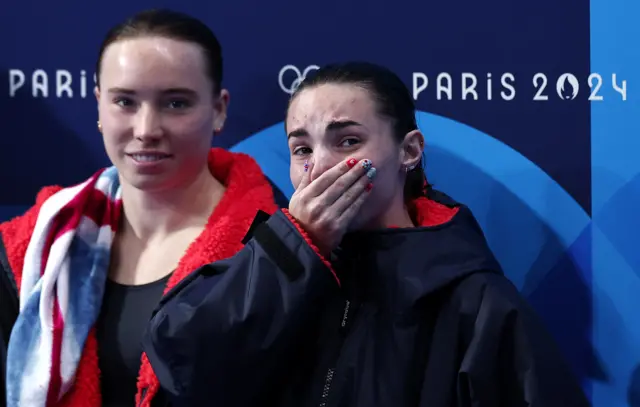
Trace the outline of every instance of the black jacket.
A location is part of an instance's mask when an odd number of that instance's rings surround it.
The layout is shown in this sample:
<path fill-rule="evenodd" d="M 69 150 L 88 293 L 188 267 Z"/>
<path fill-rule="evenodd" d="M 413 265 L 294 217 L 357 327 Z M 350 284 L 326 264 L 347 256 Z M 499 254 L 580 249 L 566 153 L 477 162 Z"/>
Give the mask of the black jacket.
<path fill-rule="evenodd" d="M 304 233 L 283 213 L 276 214 L 253 229 L 253 237 L 236 257 L 203 267 L 167 294 L 152 320 L 143 345 L 158 378 L 177 406 L 239 407 L 243 406 L 410 407 L 585 406 L 589 405 L 545 328 L 511 283 L 503 275 L 470 211 L 440 194 L 432 193 L 432 198 L 458 211 L 453 218 L 437 226 L 348 234 L 332 263 L 340 278 L 340 288 L 330 270 L 304 238 Z"/>

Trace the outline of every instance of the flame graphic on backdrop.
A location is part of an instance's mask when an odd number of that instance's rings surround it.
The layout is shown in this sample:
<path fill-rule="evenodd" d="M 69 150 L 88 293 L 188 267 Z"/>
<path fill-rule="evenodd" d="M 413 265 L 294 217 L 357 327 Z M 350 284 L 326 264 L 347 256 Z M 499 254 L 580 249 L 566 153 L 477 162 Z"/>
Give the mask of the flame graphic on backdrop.
<path fill-rule="evenodd" d="M 579 91 L 579 84 L 578 80 L 574 75 L 569 73 L 565 73 L 558 78 L 556 85 L 556 89 L 558 94 L 561 99 L 566 100 L 571 100 L 575 99 Z"/>

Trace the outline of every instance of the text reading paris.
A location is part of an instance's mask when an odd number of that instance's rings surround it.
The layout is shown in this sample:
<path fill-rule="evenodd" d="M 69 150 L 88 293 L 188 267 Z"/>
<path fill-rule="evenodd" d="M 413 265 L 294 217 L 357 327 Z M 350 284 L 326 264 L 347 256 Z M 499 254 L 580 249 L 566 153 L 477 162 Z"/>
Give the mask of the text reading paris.
<path fill-rule="evenodd" d="M 416 100 L 424 93 L 438 100 L 499 100 L 510 101 L 515 99 L 518 93 L 516 89 L 522 89 L 522 83 L 517 83 L 515 74 L 507 72 L 496 78 L 490 72 L 480 79 L 478 75 L 471 73 L 464 73 L 454 76 L 448 73 L 440 73 L 433 79 L 423 72 L 412 72 L 412 88 L 413 96 Z M 623 101 L 627 101 L 627 80 L 620 80 L 615 73 L 608 75 L 602 75 L 598 73 L 592 73 L 581 81 L 577 76 L 571 73 L 565 73 L 554 78 L 543 73 L 535 73 L 529 83 L 531 91 L 524 93 L 535 101 L 547 101 L 551 98 L 558 98 L 562 100 L 573 100 L 583 98 L 596 102 L 604 100 L 604 93 L 607 93 L 607 99 L 618 98 Z M 608 92 L 607 89 L 611 89 L 616 92 Z"/>

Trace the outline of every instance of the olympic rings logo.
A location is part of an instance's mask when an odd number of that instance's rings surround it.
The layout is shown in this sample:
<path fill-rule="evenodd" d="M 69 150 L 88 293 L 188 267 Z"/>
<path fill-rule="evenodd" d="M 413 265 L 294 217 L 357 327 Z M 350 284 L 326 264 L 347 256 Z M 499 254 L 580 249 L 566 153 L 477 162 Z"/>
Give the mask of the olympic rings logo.
<path fill-rule="evenodd" d="M 279 85 L 282 90 L 290 95 L 293 94 L 300 84 L 306 77 L 309 73 L 320 68 L 320 67 L 316 65 L 312 65 L 308 66 L 302 71 L 295 66 L 290 64 L 286 65 L 279 71 L 278 80 Z M 293 72 L 295 76 L 293 81 L 287 86 L 284 82 L 284 78 L 285 74 L 290 71 Z"/>

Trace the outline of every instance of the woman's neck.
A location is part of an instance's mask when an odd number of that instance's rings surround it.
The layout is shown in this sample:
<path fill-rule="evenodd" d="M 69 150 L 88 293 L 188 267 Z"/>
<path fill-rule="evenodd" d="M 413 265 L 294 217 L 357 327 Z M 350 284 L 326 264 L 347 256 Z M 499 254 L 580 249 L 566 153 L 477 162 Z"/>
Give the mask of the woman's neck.
<path fill-rule="evenodd" d="M 162 239 L 176 231 L 195 226 L 201 227 L 205 225 L 213 209 L 219 201 L 224 193 L 225 187 L 213 177 L 206 166 L 197 178 L 192 182 L 177 188 L 154 192 L 142 191 L 124 183 L 122 185 L 122 195 L 125 233 L 131 233 L 143 241 Z"/>
<path fill-rule="evenodd" d="M 395 198 L 384 213 L 374 221 L 370 228 L 376 229 L 392 227 L 397 228 L 410 228 L 415 226 L 415 225 L 411 217 L 403 196 L 401 195 Z"/>

